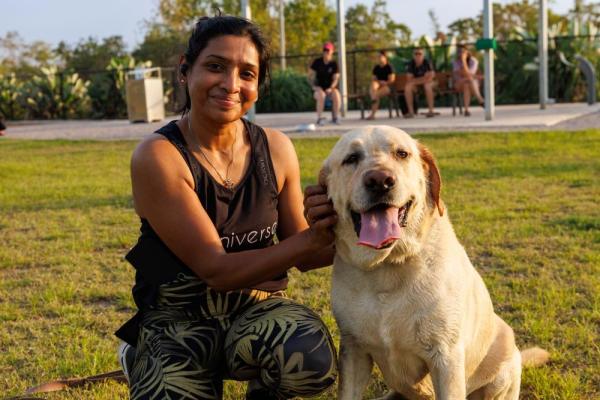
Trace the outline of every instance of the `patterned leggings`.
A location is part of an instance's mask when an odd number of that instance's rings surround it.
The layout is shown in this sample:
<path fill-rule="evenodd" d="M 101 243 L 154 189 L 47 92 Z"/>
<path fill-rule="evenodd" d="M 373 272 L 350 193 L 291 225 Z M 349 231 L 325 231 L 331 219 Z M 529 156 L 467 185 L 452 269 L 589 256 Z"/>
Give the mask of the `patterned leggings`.
<path fill-rule="evenodd" d="M 191 312 L 189 308 L 170 307 L 151 311 L 145 314 L 129 378 L 131 399 L 222 399 L 223 379 L 250 380 L 246 399 L 287 399 L 299 396 L 313 396 L 323 391 L 334 383 L 337 373 L 335 349 L 329 333 L 320 318 L 311 310 L 284 297 L 261 291 L 216 293 L 208 289 L 203 294 L 207 300 L 198 312 Z"/>

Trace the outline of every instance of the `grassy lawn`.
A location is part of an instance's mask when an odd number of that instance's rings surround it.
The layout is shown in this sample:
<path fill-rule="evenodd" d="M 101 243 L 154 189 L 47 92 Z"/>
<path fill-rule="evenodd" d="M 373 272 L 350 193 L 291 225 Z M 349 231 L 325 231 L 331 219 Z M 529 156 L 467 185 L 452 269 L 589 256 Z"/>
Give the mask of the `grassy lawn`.
<path fill-rule="evenodd" d="M 498 313 L 515 328 L 519 346 L 539 345 L 551 351 L 553 361 L 545 367 L 523 371 L 522 399 L 600 399 L 600 196 L 600 131 L 575 132 L 442 135 L 420 136 L 420 140 L 430 147 L 439 161 L 444 185 L 442 193 L 457 234 L 487 284 Z M 115 351 L 119 341 L 112 334 L 134 311 L 130 293 L 134 270 L 122 259 L 128 248 L 135 243 L 139 228 L 130 197 L 128 162 L 135 142 L 1 141 L 0 153 L 0 397 L 21 394 L 27 387 L 52 379 L 101 373 L 118 368 Z M 337 340 L 337 330 L 329 306 L 329 268 L 301 275 L 295 272 L 291 275 L 290 295 L 320 312 Z M 295 144 L 302 164 L 303 184 L 314 182 L 321 163 L 335 140 L 297 140 Z M 45 396 L 49 399 L 127 399 L 126 386 L 112 383 Z M 227 383 L 225 399 L 242 399 L 243 384 Z M 385 387 L 376 371 L 367 397 L 382 394 Z M 319 398 L 335 399 L 334 391 Z"/>

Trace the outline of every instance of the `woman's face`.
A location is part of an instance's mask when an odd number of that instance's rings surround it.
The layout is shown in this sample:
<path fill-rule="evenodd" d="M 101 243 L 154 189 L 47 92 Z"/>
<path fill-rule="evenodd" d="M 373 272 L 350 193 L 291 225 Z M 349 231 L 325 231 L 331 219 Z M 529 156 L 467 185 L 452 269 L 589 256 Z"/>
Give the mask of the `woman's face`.
<path fill-rule="evenodd" d="M 242 117 L 251 107 L 258 97 L 259 55 L 258 50 L 250 38 L 231 35 L 224 35 L 212 38 L 198 56 L 187 75 L 187 84 L 191 100 L 192 109 L 195 114 L 199 114 L 220 123 L 232 122 Z"/>
<path fill-rule="evenodd" d="M 378 61 L 381 66 L 383 66 L 387 64 L 387 57 L 384 55 L 380 54 L 378 57 Z"/>

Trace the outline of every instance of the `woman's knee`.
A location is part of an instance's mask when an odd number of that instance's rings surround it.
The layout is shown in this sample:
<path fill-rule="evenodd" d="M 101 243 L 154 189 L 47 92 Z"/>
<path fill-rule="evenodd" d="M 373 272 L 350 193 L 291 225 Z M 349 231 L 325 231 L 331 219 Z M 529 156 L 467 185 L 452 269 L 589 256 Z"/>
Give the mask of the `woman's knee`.
<path fill-rule="evenodd" d="M 313 96 L 316 101 L 324 101 L 325 97 L 325 92 L 321 89 L 318 89 L 314 90 Z"/>
<path fill-rule="evenodd" d="M 191 324 L 175 324 L 163 329 L 157 330 L 142 328 L 135 353 L 135 358 L 129 375 L 130 397 L 135 400 L 143 400 L 157 398 L 182 398 L 193 400 L 221 399 L 222 393 L 222 367 L 221 342 L 219 332 L 209 328 L 205 329 Z M 184 397 L 179 396 L 183 391 Z"/>
<path fill-rule="evenodd" d="M 254 306 L 235 321 L 226 339 L 226 356 L 230 373 L 239 379 L 251 379 L 253 375 L 259 375 L 264 386 L 278 395 L 290 397 L 315 395 L 323 391 L 333 384 L 337 375 L 337 360 L 332 338 L 322 320 L 310 309 L 287 299 L 279 298 L 262 302 Z"/>

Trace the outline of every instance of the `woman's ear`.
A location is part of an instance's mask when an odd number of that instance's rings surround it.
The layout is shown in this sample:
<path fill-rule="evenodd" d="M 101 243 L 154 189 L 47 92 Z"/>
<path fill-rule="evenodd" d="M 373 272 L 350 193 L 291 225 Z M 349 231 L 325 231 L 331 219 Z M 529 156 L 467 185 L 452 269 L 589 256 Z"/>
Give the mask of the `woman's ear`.
<path fill-rule="evenodd" d="M 424 170 L 426 174 L 428 195 L 437 208 L 440 216 L 443 216 L 444 210 L 444 206 L 440 197 L 441 187 L 441 178 L 438 167 L 432 154 L 425 146 L 419 143 L 418 146 Z"/>

